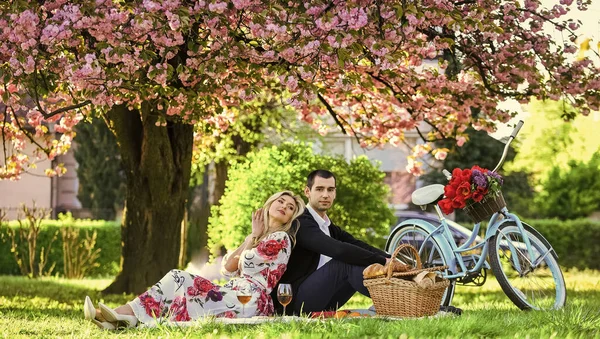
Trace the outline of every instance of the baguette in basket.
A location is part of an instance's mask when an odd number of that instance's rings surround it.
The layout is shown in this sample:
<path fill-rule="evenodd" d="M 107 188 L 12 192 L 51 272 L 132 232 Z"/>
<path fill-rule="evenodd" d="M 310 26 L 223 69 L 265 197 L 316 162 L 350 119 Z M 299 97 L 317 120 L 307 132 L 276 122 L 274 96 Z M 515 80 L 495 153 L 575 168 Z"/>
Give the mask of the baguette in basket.
<path fill-rule="evenodd" d="M 399 261 L 394 259 L 388 262 L 388 264 L 384 266 L 378 263 L 373 264 L 367 267 L 363 272 L 363 279 L 370 279 L 380 277 L 385 275 L 388 270 L 388 266 L 391 265 L 392 272 L 405 272 L 409 270 L 410 266 Z"/>

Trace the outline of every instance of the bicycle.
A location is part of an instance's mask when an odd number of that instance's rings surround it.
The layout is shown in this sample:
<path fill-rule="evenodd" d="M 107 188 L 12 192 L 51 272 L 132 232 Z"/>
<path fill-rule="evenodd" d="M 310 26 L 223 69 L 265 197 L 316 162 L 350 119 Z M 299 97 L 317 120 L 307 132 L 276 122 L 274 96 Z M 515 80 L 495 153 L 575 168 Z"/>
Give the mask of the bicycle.
<path fill-rule="evenodd" d="M 412 196 L 413 203 L 424 208 L 429 205 L 433 204 L 441 225 L 435 226 L 426 221 L 418 219 L 405 220 L 395 227 L 389 237 L 385 248 L 388 253 L 392 253 L 400 244 L 407 243 L 413 245 L 418 251 L 423 267 L 448 266 L 441 274 L 451 282 L 444 294 L 441 303 L 445 307 L 451 303 L 457 283 L 481 286 L 486 282 L 487 269 L 491 268 L 498 282 L 509 299 L 522 310 L 534 309 L 539 310 L 560 309 L 565 305 L 567 296 L 564 278 L 558 263 L 558 256 L 548 241 L 535 229 L 504 207 L 491 216 L 483 241 L 477 243 L 481 222 L 475 223 L 470 237 L 464 244 L 458 245 L 452 235 L 449 226 L 459 224 L 446 218 L 437 203 L 444 195 L 444 185 L 434 184 L 416 190 Z M 520 120 L 506 143 L 501 159 L 493 172 L 497 172 L 505 160 L 510 144 L 516 137 L 523 124 Z M 412 252 L 402 253 L 402 260 L 414 265 L 415 261 Z M 451 174 L 444 170 L 447 179 L 451 180 Z M 489 252 L 489 263 L 485 260 Z"/>

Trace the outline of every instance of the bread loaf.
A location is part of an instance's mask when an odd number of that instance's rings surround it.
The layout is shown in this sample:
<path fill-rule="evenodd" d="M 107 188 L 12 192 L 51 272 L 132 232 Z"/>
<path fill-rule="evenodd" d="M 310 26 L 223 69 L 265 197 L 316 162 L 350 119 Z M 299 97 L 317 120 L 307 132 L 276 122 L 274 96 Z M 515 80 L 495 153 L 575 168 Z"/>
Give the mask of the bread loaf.
<path fill-rule="evenodd" d="M 432 272 L 422 271 L 424 272 L 421 272 L 413 278 L 413 282 L 414 280 L 420 287 L 427 288 L 433 286 L 435 282 L 436 276 L 436 274 Z"/>
<path fill-rule="evenodd" d="M 392 272 L 405 272 L 409 270 L 410 268 L 410 266 L 401 262 L 397 260 L 393 260 L 389 262 L 388 265 L 392 265 Z M 387 268 L 386 266 L 386 270 L 387 272 Z"/>
<path fill-rule="evenodd" d="M 378 263 L 376 263 L 371 265 L 364 269 L 363 273 L 363 277 L 366 279 L 372 278 L 384 275 L 386 271 L 385 272 L 384 266 Z"/>

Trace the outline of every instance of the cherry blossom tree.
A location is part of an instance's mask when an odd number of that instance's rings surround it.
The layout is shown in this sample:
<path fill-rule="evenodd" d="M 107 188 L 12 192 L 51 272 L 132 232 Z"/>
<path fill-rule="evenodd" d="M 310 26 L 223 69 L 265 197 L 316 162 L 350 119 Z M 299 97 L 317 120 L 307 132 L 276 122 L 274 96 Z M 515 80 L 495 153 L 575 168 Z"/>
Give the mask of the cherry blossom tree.
<path fill-rule="evenodd" d="M 492 131 L 496 122 L 506 122 L 513 112 L 498 109 L 498 103 L 512 97 L 524 103 L 531 98 L 568 99 L 579 114 L 598 109 L 600 80 L 591 59 L 575 60 L 578 22 L 562 20 L 571 7 L 586 8 L 591 0 L 562 0 L 551 9 L 542 8 L 538 0 L 406 0 L 402 1 L 360 0 L 265 1 L 257 0 L 208 1 L 170 0 L 7 0 L 0 3 L 0 117 L 3 159 L 0 178 L 16 179 L 39 158 L 53 158 L 68 151 L 74 127 L 86 115 L 102 116 L 117 138 L 127 175 L 126 211 L 122 228 L 123 259 L 121 272 L 107 292 L 140 292 L 177 264 L 184 205 L 189 177 L 195 124 L 204 127 L 196 133 L 219 133 L 227 129 L 234 116 L 227 110 L 270 90 L 272 95 L 284 94 L 300 118 L 324 132 L 333 127 L 325 125 L 327 115 L 345 132 L 358 137 L 364 146 L 404 142 L 404 132 L 416 129 L 426 141 L 452 137 L 462 144 L 467 126 Z M 566 41 L 555 42 L 543 29 L 545 23 L 565 32 Z M 37 144 L 40 152 L 30 155 L 23 152 L 27 140 Z M 409 170 L 417 175 L 420 171 L 418 158 L 412 157 Z M 438 67 L 424 67 L 424 60 L 438 60 Z M 59 133 L 59 139 L 48 136 L 49 126 Z M 428 147 L 419 147 L 414 156 L 431 151 Z M 48 175 L 60 174 L 62 168 L 48 169 Z M 430 132 L 420 130 L 426 124 Z"/>

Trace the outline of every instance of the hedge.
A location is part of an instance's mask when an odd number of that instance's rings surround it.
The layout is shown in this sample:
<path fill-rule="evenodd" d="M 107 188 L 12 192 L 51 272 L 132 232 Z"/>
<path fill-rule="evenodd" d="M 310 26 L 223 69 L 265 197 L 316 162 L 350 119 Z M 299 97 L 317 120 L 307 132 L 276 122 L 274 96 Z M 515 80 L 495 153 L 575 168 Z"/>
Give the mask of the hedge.
<path fill-rule="evenodd" d="M 112 221 L 76 220 L 70 218 L 66 218 L 62 220 L 44 220 L 42 224 L 37 243 L 38 259 L 41 246 L 46 247 L 53 235 L 58 231 L 58 235 L 52 246 L 47 265 L 48 269 L 55 261 L 56 265 L 51 275 L 63 275 L 63 255 L 62 240 L 60 229 L 64 227 L 73 227 L 80 230 L 80 239 L 84 239 L 86 230 L 90 235 L 95 231 L 97 232 L 96 247 L 101 249 L 97 262 L 99 266 L 90 269 L 87 275 L 89 277 L 101 277 L 114 276 L 119 272 L 120 256 L 120 244 L 121 236 L 119 223 Z M 10 251 L 10 239 L 5 236 L 3 241 L 0 240 L 0 275 L 19 275 L 20 271 L 12 253 Z M 11 221 L 7 225 L 12 228 L 18 228 L 18 221 Z M 2 227 L 2 232 L 5 233 L 6 223 Z"/>
<path fill-rule="evenodd" d="M 600 253 L 600 221 L 581 219 L 566 221 L 556 219 L 526 221 L 536 228 L 552 245 L 559 256 L 559 264 L 564 268 L 593 269 L 600 270 L 600 261 L 598 257 Z M 73 220 L 68 222 L 48 220 L 43 223 L 42 229 L 38 237 L 38 244 L 42 245 L 47 243 L 54 233 L 62 227 L 70 226 L 79 228 L 83 237 L 87 229 L 90 233 L 97 230 L 97 247 L 102 248 L 98 262 L 100 266 L 92 269 L 88 277 L 102 277 L 113 276 L 118 273 L 120 257 L 120 225 L 116 222 L 81 220 Z M 20 275 L 19 269 L 10 250 L 10 243 L 0 241 L 0 275 Z M 63 274 L 63 261 L 60 232 L 53 246 L 49 261 L 57 263 L 52 275 Z M 16 222 L 9 222 L 10 227 L 18 227 Z"/>
<path fill-rule="evenodd" d="M 555 250 L 559 257 L 558 261 L 561 266 L 568 268 L 574 268 L 583 269 L 587 268 L 600 270 L 600 260 L 598 260 L 600 253 L 600 221 L 588 219 L 579 219 L 563 221 L 556 219 L 539 219 L 530 221 L 524 220 L 541 233 L 550 243 Z"/>

